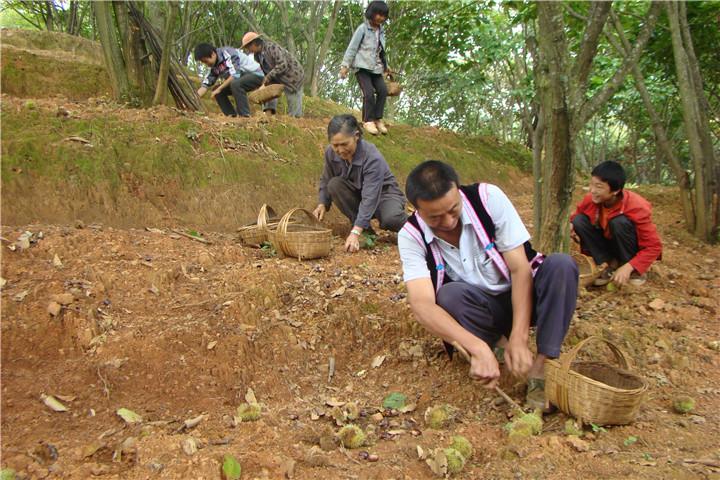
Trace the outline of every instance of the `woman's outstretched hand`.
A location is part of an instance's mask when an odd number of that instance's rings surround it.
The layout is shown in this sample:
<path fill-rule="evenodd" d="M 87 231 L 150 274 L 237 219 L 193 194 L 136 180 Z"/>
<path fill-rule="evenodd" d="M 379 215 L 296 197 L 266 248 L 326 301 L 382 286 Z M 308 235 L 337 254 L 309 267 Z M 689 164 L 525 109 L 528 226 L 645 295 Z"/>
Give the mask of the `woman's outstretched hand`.
<path fill-rule="evenodd" d="M 326 209 L 324 204 L 319 204 L 313 212 L 312 212 L 314 216 L 319 220 L 317 221 L 322 221 L 326 212 Z"/>

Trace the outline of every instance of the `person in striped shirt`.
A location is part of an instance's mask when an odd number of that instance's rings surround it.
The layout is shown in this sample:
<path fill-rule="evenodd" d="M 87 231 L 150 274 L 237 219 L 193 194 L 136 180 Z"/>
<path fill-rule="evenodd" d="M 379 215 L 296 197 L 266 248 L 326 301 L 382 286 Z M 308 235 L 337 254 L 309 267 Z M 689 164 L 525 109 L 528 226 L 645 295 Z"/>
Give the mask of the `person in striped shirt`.
<path fill-rule="evenodd" d="M 260 87 L 264 79 L 264 75 L 260 66 L 254 59 L 236 48 L 227 46 L 218 47 L 205 43 L 201 43 L 196 46 L 194 53 L 195 60 L 203 63 L 210 69 L 197 93 L 201 98 L 220 78 L 222 82 L 218 87 L 211 91 L 211 97 L 215 99 L 224 114 L 228 116 L 250 117 L 250 110 L 247 93 Z M 233 96 L 236 104 L 234 107 L 228 97 Z"/>

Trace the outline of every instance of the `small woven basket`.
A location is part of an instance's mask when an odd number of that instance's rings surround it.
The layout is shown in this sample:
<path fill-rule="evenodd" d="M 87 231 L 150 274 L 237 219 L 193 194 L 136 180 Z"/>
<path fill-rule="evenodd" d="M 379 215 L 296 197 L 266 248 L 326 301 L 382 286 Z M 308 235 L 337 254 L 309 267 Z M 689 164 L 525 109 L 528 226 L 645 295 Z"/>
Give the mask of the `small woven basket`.
<path fill-rule="evenodd" d="M 264 242 L 268 241 L 268 229 L 277 226 L 278 220 L 275 211 L 268 204 L 263 204 L 260 209 L 258 216 L 257 222 L 250 223 L 243 226 L 238 229 L 241 243 L 245 245 L 259 248 Z"/>
<path fill-rule="evenodd" d="M 323 227 L 313 215 L 307 209 L 295 208 L 287 212 L 279 222 L 276 229 L 270 229 L 270 237 L 277 251 L 285 255 L 301 259 L 312 259 L 324 257 L 329 255 L 331 248 L 332 230 Z M 293 216 L 301 211 L 310 223 L 291 222 Z"/>
<path fill-rule="evenodd" d="M 284 84 L 269 84 L 271 85 L 262 86 L 248 94 L 248 99 L 252 102 L 257 104 L 261 104 L 279 97 L 281 96 L 284 90 Z"/>
<path fill-rule="evenodd" d="M 387 91 L 388 96 L 399 96 L 403 89 L 402 85 L 396 81 L 392 75 L 388 75 L 385 80 Z"/>
<path fill-rule="evenodd" d="M 629 364 L 624 353 L 612 343 L 599 337 L 592 336 L 583 340 L 557 360 L 548 359 L 545 363 L 545 393 L 547 399 L 565 413 L 573 416 L 585 424 L 593 423 L 599 425 L 622 425 L 630 423 L 634 420 L 645 397 L 649 385 L 643 378 L 629 371 Z M 589 342 L 603 342 L 610 348 L 620 368 L 603 362 L 574 362 L 578 354 Z"/>
<path fill-rule="evenodd" d="M 605 266 L 599 267 L 592 258 L 576 251 L 571 256 L 578 266 L 580 274 L 579 277 L 579 282 L 581 286 L 587 287 L 591 285 L 605 269 Z"/>

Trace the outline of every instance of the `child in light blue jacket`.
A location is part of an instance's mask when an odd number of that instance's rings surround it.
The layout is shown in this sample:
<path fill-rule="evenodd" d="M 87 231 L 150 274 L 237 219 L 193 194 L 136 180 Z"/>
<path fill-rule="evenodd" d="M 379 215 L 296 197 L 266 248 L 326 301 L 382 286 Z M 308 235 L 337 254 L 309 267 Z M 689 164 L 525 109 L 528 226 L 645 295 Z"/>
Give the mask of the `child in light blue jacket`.
<path fill-rule="evenodd" d="M 387 129 L 383 121 L 384 108 L 387 96 L 387 89 L 382 75 L 389 73 L 385 52 L 385 37 L 383 25 L 387 20 L 389 15 L 389 8 L 385 1 L 376 0 L 371 2 L 366 9 L 365 16 L 366 20 L 357 28 L 346 50 L 342 63 L 340 73 L 340 78 L 346 78 L 350 67 L 354 71 L 363 94 L 363 128 L 369 133 L 375 135 L 379 133 L 387 134 Z"/>

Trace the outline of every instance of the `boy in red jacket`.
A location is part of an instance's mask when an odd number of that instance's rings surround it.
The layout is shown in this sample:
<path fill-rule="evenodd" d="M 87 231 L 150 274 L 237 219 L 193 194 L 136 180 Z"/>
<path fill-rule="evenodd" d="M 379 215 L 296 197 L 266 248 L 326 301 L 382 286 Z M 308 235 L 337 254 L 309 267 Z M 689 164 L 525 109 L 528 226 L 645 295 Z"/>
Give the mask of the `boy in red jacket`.
<path fill-rule="evenodd" d="M 593 284 L 601 286 L 612 281 L 619 285 L 627 284 L 640 285 L 645 283 L 645 273 L 654 261 L 661 258 L 662 246 L 655 225 L 651 219 L 651 204 L 638 194 L 623 190 L 626 176 L 623 167 L 615 161 L 605 161 L 595 167 L 591 173 L 590 191 L 578 205 L 576 210 L 570 217 L 571 226 L 570 230 L 571 238 L 580 244 L 583 253 L 590 255 L 598 265 L 605 263 L 609 266 Z"/>

